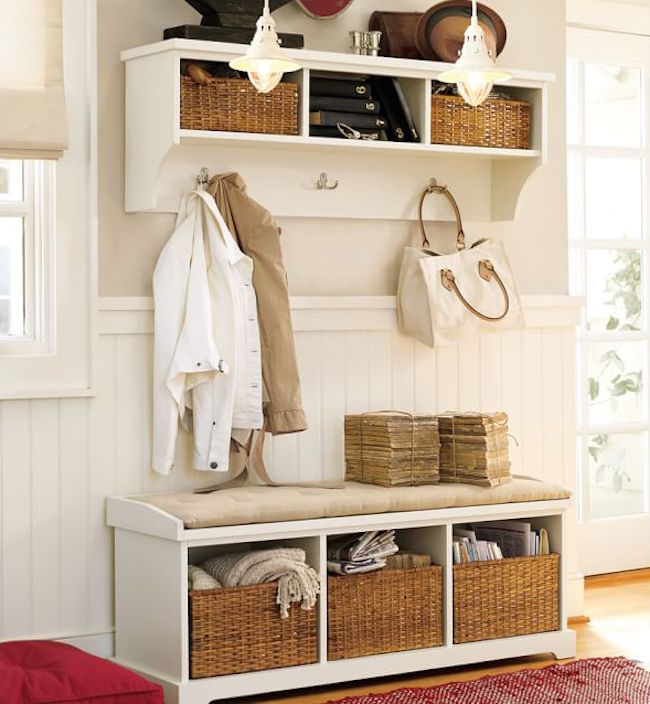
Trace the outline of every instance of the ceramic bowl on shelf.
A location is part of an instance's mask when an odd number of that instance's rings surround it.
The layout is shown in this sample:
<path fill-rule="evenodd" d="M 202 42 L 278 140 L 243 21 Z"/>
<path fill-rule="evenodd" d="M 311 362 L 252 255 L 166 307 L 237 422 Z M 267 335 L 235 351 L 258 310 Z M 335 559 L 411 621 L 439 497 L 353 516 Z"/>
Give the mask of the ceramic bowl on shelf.
<path fill-rule="evenodd" d="M 464 41 L 464 33 L 471 19 L 471 0 L 449 0 L 434 5 L 421 16 L 416 29 L 415 38 L 416 47 L 425 59 L 443 61 L 452 63 L 457 60 Z M 478 20 L 485 33 L 487 43 L 493 57 L 499 56 L 504 47 L 507 36 L 505 24 L 502 19 L 495 11 L 480 2 L 478 8 Z"/>

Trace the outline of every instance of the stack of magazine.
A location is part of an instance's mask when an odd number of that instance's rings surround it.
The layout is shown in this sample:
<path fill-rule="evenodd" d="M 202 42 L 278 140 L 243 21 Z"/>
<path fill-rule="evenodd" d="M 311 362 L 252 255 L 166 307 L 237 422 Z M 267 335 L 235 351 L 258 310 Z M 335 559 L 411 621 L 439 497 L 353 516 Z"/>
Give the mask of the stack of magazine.
<path fill-rule="evenodd" d="M 388 557 L 398 552 L 399 548 L 395 542 L 395 530 L 387 531 L 372 531 L 353 536 L 346 536 L 339 540 L 332 541 L 328 546 L 327 563 L 328 571 L 339 575 L 350 575 L 364 573 L 382 569 L 386 566 Z"/>
<path fill-rule="evenodd" d="M 531 523 L 525 521 L 511 520 L 509 521 L 496 521 L 472 524 L 471 529 L 455 525 L 453 539 L 453 556 L 454 564 L 461 564 L 470 562 L 527 556 L 549 555 L 550 551 L 548 532 L 544 527 L 537 531 L 532 528 Z"/>
<path fill-rule="evenodd" d="M 469 414 L 443 415 L 438 417 L 441 446 L 440 457 L 440 481 L 467 483 L 490 487 L 511 481 L 509 454 L 508 419 L 506 413 L 482 414 Z"/>
<path fill-rule="evenodd" d="M 440 477 L 438 471 L 440 447 L 437 418 L 431 415 L 412 415 L 387 412 L 345 416 L 344 427 L 346 474 L 346 480 L 386 486 L 414 485 L 436 483 Z"/>

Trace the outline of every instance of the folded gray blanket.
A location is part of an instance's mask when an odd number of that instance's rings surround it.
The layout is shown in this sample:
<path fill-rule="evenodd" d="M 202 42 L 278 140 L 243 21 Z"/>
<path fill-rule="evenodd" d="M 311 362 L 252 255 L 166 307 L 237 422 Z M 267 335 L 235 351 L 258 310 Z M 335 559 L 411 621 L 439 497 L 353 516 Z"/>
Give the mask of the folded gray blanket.
<path fill-rule="evenodd" d="M 219 556 L 207 560 L 201 567 L 224 587 L 233 587 L 273 582 L 278 581 L 276 603 L 280 606 L 281 618 L 287 618 L 292 603 L 300 602 L 302 609 L 309 610 L 315 606 L 320 589 L 318 573 L 307 564 L 305 551 L 298 548 L 279 548 L 275 549 L 250 551 Z"/>

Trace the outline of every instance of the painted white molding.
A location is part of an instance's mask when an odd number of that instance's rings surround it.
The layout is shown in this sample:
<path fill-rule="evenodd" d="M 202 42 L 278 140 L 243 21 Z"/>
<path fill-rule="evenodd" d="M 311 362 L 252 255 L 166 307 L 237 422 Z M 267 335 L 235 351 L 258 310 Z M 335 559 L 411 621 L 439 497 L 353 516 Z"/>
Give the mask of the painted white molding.
<path fill-rule="evenodd" d="M 626 33 L 634 35 L 650 36 L 650 4 L 645 0 L 567 0 L 566 9 L 567 22 L 570 27 Z"/>
<path fill-rule="evenodd" d="M 392 296 L 308 296 L 304 297 L 292 297 L 290 301 L 295 332 L 347 330 L 389 330 L 396 327 L 396 298 Z M 105 297 L 99 299 L 99 334 L 153 334 L 153 297 Z M 582 297 L 556 295 L 522 296 L 526 328 L 558 328 L 575 327 L 579 321 L 580 312 L 585 303 Z"/>

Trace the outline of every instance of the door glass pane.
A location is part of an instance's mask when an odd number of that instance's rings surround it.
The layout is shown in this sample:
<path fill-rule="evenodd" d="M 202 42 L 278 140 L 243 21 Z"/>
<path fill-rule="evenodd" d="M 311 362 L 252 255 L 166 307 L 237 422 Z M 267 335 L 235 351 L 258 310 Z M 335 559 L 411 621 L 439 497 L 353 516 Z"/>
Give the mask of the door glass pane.
<path fill-rule="evenodd" d="M 645 509 L 645 493 L 644 470 L 646 463 L 647 433 L 632 433 L 628 434 L 601 434 L 589 436 L 588 443 L 589 465 L 589 514 L 591 518 L 601 518 L 642 513 Z"/>
<path fill-rule="evenodd" d="M 588 62 L 584 64 L 585 96 L 585 142 L 590 145 L 618 147 L 641 147 L 641 69 L 598 63 Z"/>
<path fill-rule="evenodd" d="M 582 158 L 580 154 L 573 152 L 569 152 L 567 163 L 568 212 L 568 217 L 569 239 L 576 239 L 584 237 L 584 207 L 582 183 Z"/>
<path fill-rule="evenodd" d="M 23 201 L 23 162 L 20 160 L 4 160 L 0 159 L 0 201 Z"/>
<path fill-rule="evenodd" d="M 646 408 L 644 388 L 646 375 L 645 342 L 607 342 L 590 344 L 588 350 L 588 372 L 587 389 L 589 413 L 587 421 L 591 424 L 603 424 L 642 421 L 646 415 Z"/>
<path fill-rule="evenodd" d="M 0 217 L 0 335 L 21 335 L 24 331 L 24 308 L 23 299 L 24 295 L 23 270 L 23 219 L 19 217 Z"/>
<path fill-rule="evenodd" d="M 641 251 L 636 249 L 618 249 L 616 250 L 588 250 L 587 255 L 587 273 L 586 277 L 587 291 L 587 328 L 593 331 L 639 331 L 642 327 L 642 280 Z"/>
<path fill-rule="evenodd" d="M 642 215 L 642 191 L 643 181 L 641 160 L 636 158 L 613 158 L 587 157 L 585 163 L 586 234 L 588 238 L 609 239 L 639 239 L 643 238 Z"/>

